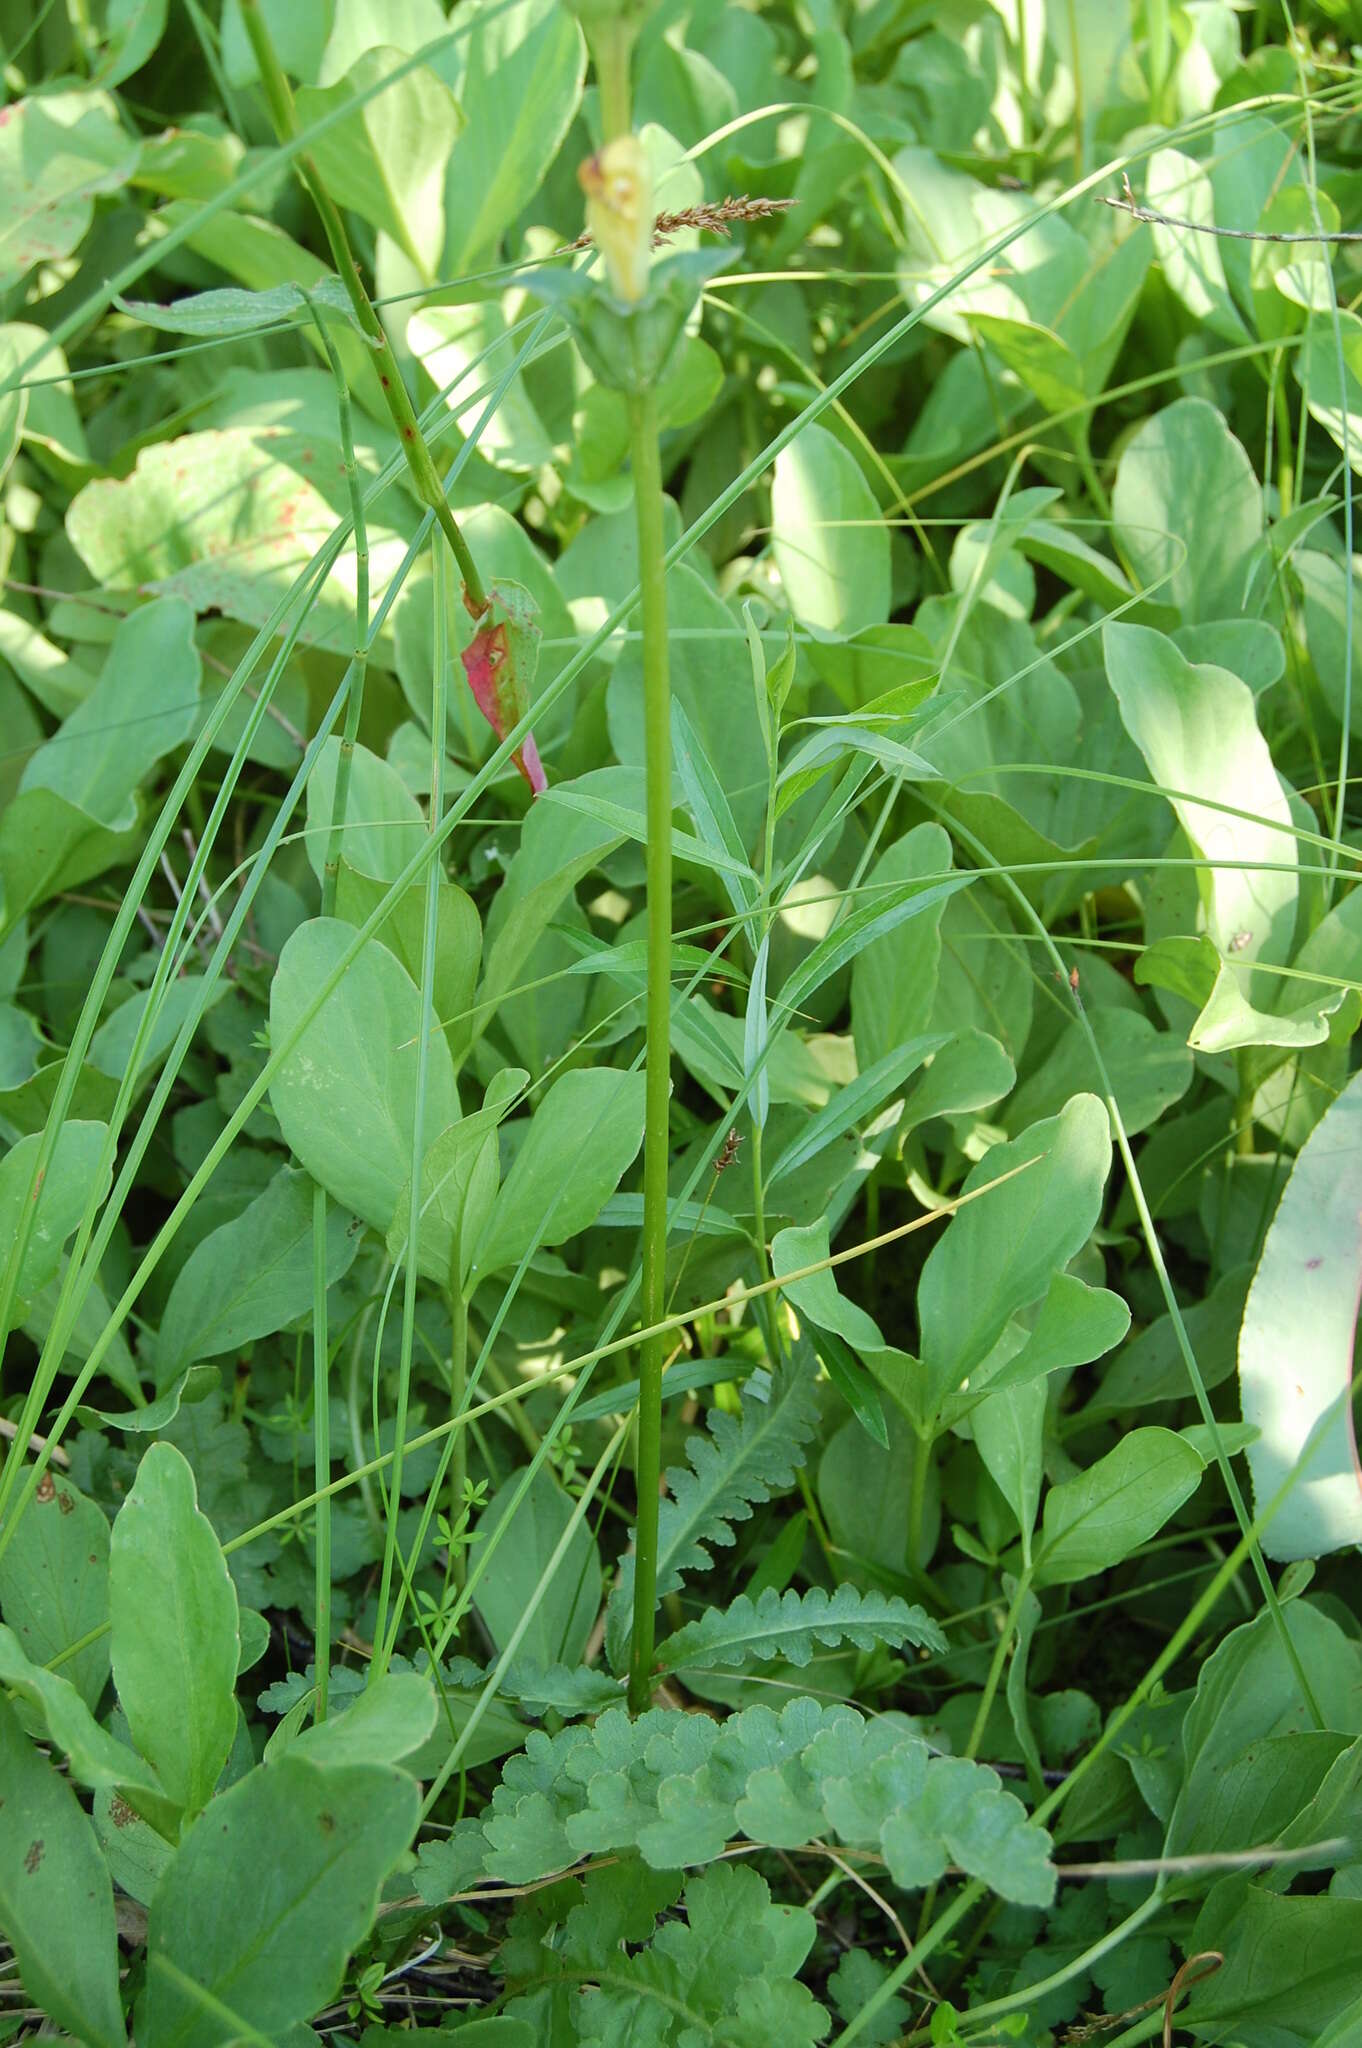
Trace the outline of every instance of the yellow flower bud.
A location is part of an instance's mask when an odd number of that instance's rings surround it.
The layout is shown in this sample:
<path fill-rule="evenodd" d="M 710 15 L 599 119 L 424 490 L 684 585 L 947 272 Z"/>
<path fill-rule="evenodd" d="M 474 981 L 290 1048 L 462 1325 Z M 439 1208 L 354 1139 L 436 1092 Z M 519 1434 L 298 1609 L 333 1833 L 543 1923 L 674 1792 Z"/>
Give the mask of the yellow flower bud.
<path fill-rule="evenodd" d="M 653 218 L 651 167 L 644 147 L 635 135 L 619 136 L 580 166 L 578 176 L 586 196 L 586 220 L 592 239 L 603 256 L 613 290 L 621 301 L 634 304 L 646 294 L 651 257 Z"/>

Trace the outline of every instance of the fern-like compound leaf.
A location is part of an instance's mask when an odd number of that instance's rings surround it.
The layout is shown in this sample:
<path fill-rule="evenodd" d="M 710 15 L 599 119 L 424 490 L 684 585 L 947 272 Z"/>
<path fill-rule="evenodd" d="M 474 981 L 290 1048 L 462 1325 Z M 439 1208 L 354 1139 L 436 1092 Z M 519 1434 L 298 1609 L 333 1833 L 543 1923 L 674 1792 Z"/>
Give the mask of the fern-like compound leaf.
<path fill-rule="evenodd" d="M 804 1593 L 767 1588 L 756 1601 L 742 1594 L 725 1610 L 711 1609 L 669 1636 L 659 1648 L 657 1663 L 662 1671 L 745 1663 L 749 1658 L 766 1661 L 778 1656 L 802 1668 L 809 1663 L 817 1647 L 849 1643 L 862 1650 L 881 1644 L 896 1648 L 909 1644 L 939 1653 L 946 1650 L 946 1639 L 921 1607 L 911 1606 L 899 1596 L 872 1592 L 864 1595 L 851 1585 L 841 1585 L 831 1595 L 818 1586 Z"/>

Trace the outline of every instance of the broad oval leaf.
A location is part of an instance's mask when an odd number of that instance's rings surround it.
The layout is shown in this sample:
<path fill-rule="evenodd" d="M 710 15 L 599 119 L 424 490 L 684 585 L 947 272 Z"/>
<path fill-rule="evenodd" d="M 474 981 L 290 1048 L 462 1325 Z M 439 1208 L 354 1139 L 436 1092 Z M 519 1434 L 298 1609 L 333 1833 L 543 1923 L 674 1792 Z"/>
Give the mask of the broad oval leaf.
<path fill-rule="evenodd" d="M 27 1656 L 39 1665 L 49 1665 L 61 1656 L 61 1675 L 75 1686 L 88 1708 L 97 1708 L 109 1674 L 108 1633 L 101 1634 L 73 1657 L 63 1655 L 72 1645 L 103 1629 L 109 1614 L 109 1525 L 103 1512 L 64 1475 L 49 1469 L 23 1512 L 0 1559 L 0 1610 Z"/>
<path fill-rule="evenodd" d="M 1081 1250 L 1098 1220 L 1111 1156 L 1110 1125 L 1105 1105 L 1094 1095 L 1079 1094 L 1054 1118 L 1035 1124 L 1010 1144 L 992 1147 L 964 1182 L 967 1193 L 1022 1167 L 1015 1177 L 958 1211 L 926 1261 L 919 1290 L 920 1339 L 928 1406 L 937 1407 L 949 1395 L 964 1391 L 964 1381 L 985 1361 L 1011 1317 L 1046 1295 L 1054 1274 Z"/>
<path fill-rule="evenodd" d="M 175 1278 L 157 1341 L 157 1382 L 165 1390 L 185 1368 L 279 1331 L 309 1312 L 312 1305 L 314 1272 L 313 1215 L 314 1181 L 302 1171 L 283 1167 L 241 1215 L 211 1232 L 198 1244 Z M 326 1223 L 326 1278 L 328 1287 L 343 1277 L 357 1256 L 361 1232 L 354 1216 L 328 1204 Z"/>
<path fill-rule="evenodd" d="M 99 1200 L 107 1193 L 112 1177 L 110 1161 L 98 1172 L 108 1130 L 104 1123 L 75 1121 L 63 1125 L 36 1197 L 35 1211 L 18 1278 L 17 1299 L 20 1307 L 45 1288 L 59 1271 L 63 1245 L 78 1225 L 93 1192 Z M 29 1194 L 41 1138 L 36 1131 L 12 1146 L 0 1163 L 0 1242 L 7 1258 L 15 1241 Z"/>
<path fill-rule="evenodd" d="M 826 428 L 812 423 L 776 458 L 772 496 L 772 548 L 792 609 L 806 624 L 833 635 L 844 635 L 887 622 L 890 604 L 890 533 L 881 520 L 879 507 L 857 461 Z"/>
<path fill-rule="evenodd" d="M 1041 1531 L 1036 1543 L 1036 1584 L 1066 1584 L 1090 1577 L 1122 1561 L 1156 1533 L 1197 1488 L 1204 1468 L 1203 1459 L 1179 1434 L 1161 1428 L 1139 1428 L 1126 1435 L 1115 1449 L 1075 1478 L 1051 1489 L 1046 1499 Z"/>
<path fill-rule="evenodd" d="M 459 1102 L 450 1050 L 415 985 L 389 949 L 373 940 L 363 948 L 280 1065 L 269 1094 L 284 1136 L 301 1163 L 334 1197 L 378 1229 L 387 1230 L 410 1174 L 413 1148 L 423 1154 L 440 1131 L 459 1118 Z M 271 989 L 271 1039 L 280 1047 L 355 938 L 353 928 L 337 919 L 314 919 L 295 930 L 284 947 Z M 419 1043 L 423 1030 L 427 1038 L 424 1106 L 421 1132 L 416 1131 L 416 1087 Z"/>
<path fill-rule="evenodd" d="M 191 1816 L 209 1802 L 238 1730 L 235 1685 L 240 1648 L 237 1595 L 216 1534 L 199 1509 L 193 1472 L 183 1455 L 169 1443 L 157 1443 L 144 1454 L 132 1489 L 115 1518 L 110 1554 L 110 1614 L 113 1670 L 119 1697 L 134 1743 L 156 1770 L 169 1796 Z"/>
<path fill-rule="evenodd" d="M 417 1821 L 420 1799 L 415 1781 L 395 1768 L 376 1765 L 323 1765 L 290 1753 L 254 1770 L 219 1797 L 186 1837 L 153 1898 L 147 1930 L 147 1986 L 137 2016 L 137 2039 L 148 2048 L 222 2048 L 222 2009 L 273 2041 L 323 2008 L 338 1990 L 348 1956 L 372 1925 L 380 1887 L 406 1850 Z M 199 1986 L 210 1995 L 213 2005 L 194 1994 Z"/>
<path fill-rule="evenodd" d="M 1362 1541 L 1362 1496 L 1350 1408 L 1359 1293 L 1362 1289 L 1362 1239 L 1357 1224 L 1362 1198 L 1362 1078 L 1355 1075 L 1325 1113 L 1298 1154 L 1269 1230 L 1246 1303 L 1239 1341 L 1239 1373 L 1243 1418 L 1260 1431 L 1247 1453 L 1257 1510 L 1261 1515 L 1290 1475 L 1292 1488 L 1259 1535 L 1265 1553 L 1276 1559 L 1315 1557 Z"/>
<path fill-rule="evenodd" d="M 12 1707 L 0 1696 L 0 1782 L 5 1786 L 0 1821 L 0 1921 L 14 1950 L 27 1994 L 63 2029 L 94 2048 L 127 2048 L 119 1992 L 119 1960 L 112 1885 L 94 1831 L 68 1783 L 28 1740 Z"/>
<path fill-rule="evenodd" d="M 639 1151 L 644 1133 L 645 1077 L 641 1074 L 598 1068 L 569 1071 L 553 1084 L 541 1100 L 497 1197 L 474 1256 L 473 1273 L 479 1278 L 515 1265 L 532 1248 L 558 1244 L 591 1224 Z"/>

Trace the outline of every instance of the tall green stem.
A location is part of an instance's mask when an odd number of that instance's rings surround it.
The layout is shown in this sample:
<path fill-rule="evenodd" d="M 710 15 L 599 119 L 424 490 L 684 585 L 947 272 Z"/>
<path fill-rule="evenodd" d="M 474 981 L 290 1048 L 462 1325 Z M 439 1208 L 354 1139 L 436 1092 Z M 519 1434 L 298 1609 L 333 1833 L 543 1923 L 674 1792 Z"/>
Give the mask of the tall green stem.
<path fill-rule="evenodd" d="M 664 1321 L 668 1189 L 672 909 L 671 844 L 672 784 L 669 669 L 661 472 L 655 395 L 649 390 L 630 400 L 631 453 L 635 491 L 639 563 L 645 716 L 647 939 L 647 1006 L 646 1117 L 641 1307 L 645 1326 Z M 649 1706 L 654 1643 L 661 1469 L 661 1380 L 668 1342 L 662 1331 L 643 1340 L 635 1464 L 637 1503 L 634 1609 L 628 1695 L 629 1710 L 639 1714 Z"/>
<path fill-rule="evenodd" d="M 450 1383 L 450 1419 L 461 1416 L 467 1397 L 468 1314 L 460 1279 L 460 1234 L 456 1232 L 449 1296 L 452 1327 Z M 459 1535 L 467 1478 L 467 1427 L 454 1430 L 449 1475 L 449 1521 L 452 1530 Z M 467 1551 L 465 1542 L 456 1541 L 450 1550 L 449 1579 L 461 1592 L 467 1577 Z"/>
<path fill-rule="evenodd" d="M 369 623 L 369 553 L 365 515 L 354 449 L 350 399 L 339 358 L 323 316 L 313 305 L 313 318 L 329 363 L 337 395 L 339 427 L 355 541 L 356 579 L 355 643 L 346 678 L 347 693 L 345 722 L 339 750 L 331 816 L 321 883 L 321 914 L 334 916 L 352 765 L 364 694 Z M 314 1470 L 318 1488 L 330 1484 L 331 1466 L 326 1192 L 319 1184 L 313 1191 L 313 1416 Z M 330 1499 L 317 1503 L 314 1543 L 314 1620 L 315 1722 L 325 1721 L 328 1709 L 331 1625 L 332 1520 Z"/>
<path fill-rule="evenodd" d="M 434 627 L 431 728 L 431 789 L 428 825 L 432 851 L 426 874 L 424 926 L 419 986 L 422 1027 L 418 1040 L 412 1144 L 412 1176 L 409 1202 L 398 1391 L 394 1414 L 394 1457 L 391 1470 L 386 1532 L 369 1677 L 372 1683 L 386 1671 L 396 1638 L 397 1619 L 388 1635 L 388 1613 L 401 1501 L 402 1451 L 407 1425 L 415 1328 L 427 1077 L 432 1030 L 426 1018 L 434 1015 L 433 990 L 438 939 L 439 901 L 444 878 L 440 851 L 440 827 L 444 809 L 448 682 L 447 597 L 444 559 L 436 549 L 433 563 Z"/>
<path fill-rule="evenodd" d="M 327 1248 L 327 1195 L 320 1183 L 313 1188 L 313 1432 L 315 1483 L 318 1488 L 330 1485 L 331 1473 Z M 332 1520 L 330 1499 L 317 1503 L 314 1527 L 314 1658 L 315 1686 L 314 1719 L 318 1724 L 327 1719 L 331 1641 Z"/>
<path fill-rule="evenodd" d="M 459 567 L 471 613 L 476 617 L 486 610 L 488 599 L 469 548 L 449 508 L 431 452 L 418 422 L 389 341 L 359 273 L 342 216 L 327 189 L 310 152 L 298 154 L 297 168 L 317 211 L 338 272 L 360 326 L 372 346 L 380 386 L 420 499 L 433 511 Z M 292 142 L 300 132 L 292 91 L 277 57 L 258 0 L 241 0 L 242 16 L 254 54 L 273 125 L 281 141 Z"/>

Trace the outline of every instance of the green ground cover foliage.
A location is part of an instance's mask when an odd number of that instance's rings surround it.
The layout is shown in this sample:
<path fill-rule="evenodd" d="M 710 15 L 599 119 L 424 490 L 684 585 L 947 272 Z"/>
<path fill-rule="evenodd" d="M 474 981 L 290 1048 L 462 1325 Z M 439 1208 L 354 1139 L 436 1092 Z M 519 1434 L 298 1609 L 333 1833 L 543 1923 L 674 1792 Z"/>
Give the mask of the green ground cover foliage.
<path fill-rule="evenodd" d="M 1350 1379 L 1362 1274 L 1362 654 L 1353 476 L 1362 470 L 1362 8 L 1346 0 L 157 0 L 0 0 L 0 2037 L 144 2048 L 378 2048 L 421 2030 L 477 2048 L 723 2048 L 1184 2041 L 1234 2048 L 1345 2048 L 1362 2040 L 1362 1513 Z"/>

